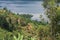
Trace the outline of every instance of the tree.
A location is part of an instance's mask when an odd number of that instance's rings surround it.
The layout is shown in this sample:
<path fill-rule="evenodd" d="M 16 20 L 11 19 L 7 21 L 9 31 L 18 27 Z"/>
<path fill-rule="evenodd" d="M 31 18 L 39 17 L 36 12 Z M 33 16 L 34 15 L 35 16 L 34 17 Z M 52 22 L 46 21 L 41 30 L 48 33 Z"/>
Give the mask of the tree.
<path fill-rule="evenodd" d="M 60 7 L 57 7 L 57 18 L 56 16 L 57 20 L 57 25 L 56 32 L 60 33 L 60 29 L 59 31 L 60 27 Z"/>
<path fill-rule="evenodd" d="M 44 4 L 45 2 L 44 7 L 46 8 L 46 12 L 48 16 L 48 17 L 50 20 L 51 33 L 52 40 L 55 40 L 56 33 L 55 29 L 56 31 L 57 25 L 57 13 L 56 10 L 57 10 L 56 6 L 57 8 L 56 4 L 56 0 L 44 0 Z"/>
<path fill-rule="evenodd" d="M 22 26 L 24 24 L 25 25 L 29 23 L 30 21 L 31 23 L 31 17 L 33 17 L 33 15 L 29 14 L 20 14 L 21 20 L 22 18 L 21 22 Z"/>
<path fill-rule="evenodd" d="M 29 18 L 33 17 L 33 15 L 27 14 L 21 14 L 20 16 L 25 18 Z"/>
<path fill-rule="evenodd" d="M 57 0 L 58 4 L 60 1 L 60 0 Z"/>

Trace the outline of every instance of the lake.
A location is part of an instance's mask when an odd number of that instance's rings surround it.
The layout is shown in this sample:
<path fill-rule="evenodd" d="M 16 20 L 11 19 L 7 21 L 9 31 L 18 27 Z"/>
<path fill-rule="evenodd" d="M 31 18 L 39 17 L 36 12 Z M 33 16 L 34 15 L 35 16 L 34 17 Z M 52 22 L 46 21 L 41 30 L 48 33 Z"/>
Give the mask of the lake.
<path fill-rule="evenodd" d="M 2 8 L 6 7 L 10 10 L 15 13 L 24 14 L 31 14 L 35 15 L 31 18 L 35 20 L 40 20 L 39 16 L 41 16 L 39 15 L 44 13 L 44 9 L 42 5 L 43 2 L 41 1 L 0 1 L 0 8 Z"/>

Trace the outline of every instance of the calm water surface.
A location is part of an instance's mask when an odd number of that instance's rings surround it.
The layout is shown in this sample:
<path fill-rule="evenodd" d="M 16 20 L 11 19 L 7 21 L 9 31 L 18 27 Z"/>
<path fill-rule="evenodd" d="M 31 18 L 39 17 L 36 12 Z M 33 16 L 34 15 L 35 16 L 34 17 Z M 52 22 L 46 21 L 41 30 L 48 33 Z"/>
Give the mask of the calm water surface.
<path fill-rule="evenodd" d="M 31 18 L 34 19 L 39 19 L 39 17 L 40 15 L 38 14 L 43 14 L 44 13 L 44 9 L 42 5 L 43 2 L 41 1 L 0 1 L 0 8 L 6 7 L 13 12 L 21 14 L 31 14 L 35 15 Z"/>

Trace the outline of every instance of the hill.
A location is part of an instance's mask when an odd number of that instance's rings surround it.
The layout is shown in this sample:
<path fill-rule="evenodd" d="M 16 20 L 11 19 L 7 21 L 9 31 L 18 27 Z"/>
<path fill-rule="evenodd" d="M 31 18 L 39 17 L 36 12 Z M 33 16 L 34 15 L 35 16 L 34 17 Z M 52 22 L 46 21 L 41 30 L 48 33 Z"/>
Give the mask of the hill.
<path fill-rule="evenodd" d="M 48 36 L 51 33 L 49 31 L 50 30 L 50 27 L 48 27 L 48 24 L 44 24 L 35 20 L 35 21 L 30 19 L 33 16 L 28 14 L 27 15 L 24 14 L 24 15 L 21 14 L 21 15 L 13 13 L 11 11 L 6 9 L 6 8 L 0 9 L 0 40 L 38 40 L 41 39 L 41 36 L 43 40 L 45 38 L 47 37 L 48 40 L 49 40 L 50 37 Z M 44 37 L 43 34 L 44 34 Z M 42 36 L 43 36 L 43 37 Z"/>

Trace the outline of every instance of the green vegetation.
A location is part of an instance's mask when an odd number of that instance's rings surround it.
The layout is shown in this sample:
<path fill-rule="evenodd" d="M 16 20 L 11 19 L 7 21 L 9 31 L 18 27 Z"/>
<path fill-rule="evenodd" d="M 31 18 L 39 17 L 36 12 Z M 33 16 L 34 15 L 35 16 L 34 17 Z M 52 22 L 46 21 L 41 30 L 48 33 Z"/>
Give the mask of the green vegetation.
<path fill-rule="evenodd" d="M 50 29 L 46 26 L 48 24 L 45 24 L 36 20 L 31 20 L 31 17 L 34 15 L 26 14 L 15 14 L 5 8 L 2 9 L 0 9 L 0 36 L 1 34 L 0 39 L 3 40 L 36 40 L 40 39 L 39 36 L 40 34 L 39 33 L 42 29 L 44 31 L 44 30 L 48 31 L 45 29 L 42 28 L 45 28 L 45 25 L 48 30 Z M 41 28 L 41 26 L 42 26 L 42 27 Z M 43 34 L 44 34 L 44 33 L 43 32 Z"/>
<path fill-rule="evenodd" d="M 50 24 L 49 22 L 47 23 L 44 22 L 44 20 L 40 21 L 35 20 L 31 20 L 31 17 L 33 17 L 33 15 L 27 14 L 17 14 L 13 13 L 9 10 L 7 10 L 7 8 L 0 9 L 0 40 L 60 40 L 60 6 L 56 6 L 56 1 L 54 0 L 47 0 L 49 1 L 45 0 L 43 4 L 45 9 L 46 9 L 46 14 L 49 19 L 50 19 Z M 42 17 L 41 15 L 40 19 Z M 45 3 L 45 4 L 44 5 L 44 3 Z"/>
<path fill-rule="evenodd" d="M 60 9 L 59 9 L 60 7 L 59 6 L 57 6 L 58 4 L 57 3 L 58 2 L 58 0 L 48 0 L 48 1 L 46 0 L 44 1 L 44 3 L 46 2 L 46 4 L 44 4 L 44 6 L 47 10 L 46 10 L 46 13 L 49 19 L 50 19 L 50 25 L 49 25 L 51 27 L 51 38 L 52 40 L 59 40 L 59 38 L 58 39 L 55 38 L 60 35 L 57 35 L 57 33 L 60 34 L 60 30 L 59 30 L 60 29 L 60 18 L 59 18 L 60 17 L 60 12 L 59 11 Z M 47 1 L 47 2 L 46 1 Z M 57 5 L 56 4 L 57 4 Z"/>

